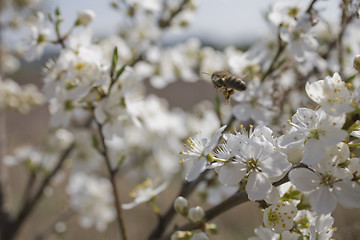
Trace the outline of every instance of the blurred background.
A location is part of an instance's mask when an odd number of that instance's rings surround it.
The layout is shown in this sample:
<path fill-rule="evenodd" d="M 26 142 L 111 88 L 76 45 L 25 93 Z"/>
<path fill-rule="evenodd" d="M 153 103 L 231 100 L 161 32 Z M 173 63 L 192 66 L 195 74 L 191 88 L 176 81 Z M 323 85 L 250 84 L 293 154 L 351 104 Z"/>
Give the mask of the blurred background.
<path fill-rule="evenodd" d="M 266 25 L 262 15 L 273 1 L 265 0 L 250 1 L 242 0 L 200 0 L 196 15 L 188 29 L 166 32 L 162 40 L 164 45 L 171 45 L 182 42 L 191 37 L 196 37 L 200 39 L 203 45 L 208 45 L 220 49 L 230 45 L 234 45 L 246 49 L 249 44 L 261 38 L 266 38 Z M 45 5 L 47 11 L 53 12 L 56 6 L 60 7 L 65 20 L 62 29 L 68 29 L 79 11 L 85 9 L 93 9 L 97 16 L 92 24 L 93 33 L 99 38 L 117 33 L 121 16 L 110 7 L 110 1 L 96 0 L 49 0 Z M 47 107 L 39 107 L 24 116 L 12 111 L 7 116 L 8 151 L 19 145 L 30 143 L 39 143 L 47 130 L 49 116 Z M 254 236 L 253 229 L 261 224 L 262 216 L 256 203 L 245 203 L 222 215 L 212 222 L 217 224 L 219 231 L 219 235 L 213 235 L 210 239 L 246 239 L 250 236 Z M 188 110 L 201 100 L 206 99 L 212 102 L 216 94 L 212 86 L 201 81 L 194 84 L 178 82 L 160 90 L 148 86 L 148 91 L 153 92 L 167 99 L 172 107 L 179 107 Z M 55 221 L 54 214 L 66 204 L 66 194 L 64 188 L 60 188 L 52 196 L 41 201 L 41 207 L 36 208 L 30 219 L 22 230 L 19 239 L 25 240 L 46 229 L 50 222 Z M 151 230 L 154 225 L 156 218 L 149 207 L 144 204 L 132 210 L 124 211 L 124 215 L 128 228 L 130 239 L 144 239 Z M 339 229 L 335 234 L 337 240 L 360 239 L 360 210 L 346 209 L 338 207 L 334 214 L 335 222 L 334 226 Z M 9 76 L 21 84 L 34 83 L 41 88 L 41 69 L 47 59 L 57 53 L 58 49 L 53 47 L 47 47 L 44 57 L 40 60 L 32 63 L 22 62 L 21 70 Z M 48 239 L 119 239 L 117 227 L 115 223 L 111 225 L 107 233 L 99 233 L 92 229 L 87 230 L 78 227 L 77 218 L 69 216 L 68 232 L 64 235 L 52 236 Z M 19 204 L 19 193 L 24 187 L 26 172 L 20 167 L 10 168 L 11 196 L 14 208 Z M 324 15 L 331 22 L 337 21 L 340 17 L 338 9 L 339 1 L 329 1 L 319 1 L 318 6 L 326 11 Z M 158 202 L 162 211 L 167 209 L 175 195 L 179 186 L 175 185 L 162 193 Z M 120 182 L 122 203 L 133 201 L 128 195 L 134 185 Z M 15 43 L 22 40 L 27 36 L 23 32 L 15 34 L 6 33 L 3 37 L 4 41 Z M 197 205 L 196 198 L 190 201 L 192 206 Z M 181 218 L 175 220 L 182 224 Z M 185 91 L 187 95 L 185 99 L 183 95 Z"/>

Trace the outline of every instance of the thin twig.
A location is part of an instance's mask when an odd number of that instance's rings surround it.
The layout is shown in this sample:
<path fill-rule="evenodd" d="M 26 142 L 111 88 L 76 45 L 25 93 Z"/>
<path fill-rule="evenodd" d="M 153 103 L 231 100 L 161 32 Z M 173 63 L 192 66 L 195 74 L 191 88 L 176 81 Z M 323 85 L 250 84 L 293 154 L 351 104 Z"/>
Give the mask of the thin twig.
<path fill-rule="evenodd" d="M 153 240 L 160 239 L 168 226 L 176 214 L 176 212 L 173 206 L 174 203 L 177 197 L 180 196 L 186 198 L 194 191 L 196 187 L 205 177 L 208 171 L 209 170 L 205 170 L 195 181 L 192 182 L 184 181 L 180 190 L 175 199 L 173 200 L 171 205 L 165 213 L 165 214 L 159 216 L 158 223 L 149 236 L 148 240 Z"/>
<path fill-rule="evenodd" d="M 115 206 L 117 215 L 117 221 L 120 232 L 120 234 L 123 240 L 128 240 L 125 225 L 122 214 L 122 210 L 120 196 L 117 185 L 116 178 L 117 171 L 112 168 L 109 156 L 108 155 L 108 151 L 104 136 L 102 130 L 103 125 L 96 121 L 95 117 L 94 119 L 98 127 L 98 130 L 100 137 L 103 149 L 99 152 L 103 155 L 106 165 L 107 169 L 109 173 L 109 177 L 111 184 L 114 198 L 115 202 Z"/>
<path fill-rule="evenodd" d="M 205 212 L 205 216 L 203 221 L 204 223 L 209 221 L 223 213 L 239 205 L 248 201 L 249 200 L 247 194 L 247 192 L 243 190 L 244 191 L 239 191 L 234 194 L 230 197 L 219 204 L 210 209 Z M 172 233 L 176 231 L 188 231 L 196 229 L 198 226 L 198 224 L 190 223 L 188 223 L 176 229 L 171 233 L 164 238 L 162 239 L 165 240 L 170 240 Z M 282 179 L 272 184 L 276 187 L 283 184 L 289 181 L 287 173 Z"/>
<path fill-rule="evenodd" d="M 62 222 L 68 221 L 69 219 L 75 215 L 75 213 L 69 209 L 68 209 L 63 212 L 48 226 L 35 237 L 35 240 L 41 240 L 45 239 L 54 233 L 55 227 L 57 223 Z"/>
<path fill-rule="evenodd" d="M 275 70 L 275 64 L 280 56 L 282 52 L 283 52 L 286 47 L 287 43 L 283 42 L 280 35 L 280 30 L 281 26 L 279 26 L 278 31 L 278 48 L 276 53 L 269 66 L 267 70 L 263 75 L 261 79 L 261 83 L 262 82 Z"/>

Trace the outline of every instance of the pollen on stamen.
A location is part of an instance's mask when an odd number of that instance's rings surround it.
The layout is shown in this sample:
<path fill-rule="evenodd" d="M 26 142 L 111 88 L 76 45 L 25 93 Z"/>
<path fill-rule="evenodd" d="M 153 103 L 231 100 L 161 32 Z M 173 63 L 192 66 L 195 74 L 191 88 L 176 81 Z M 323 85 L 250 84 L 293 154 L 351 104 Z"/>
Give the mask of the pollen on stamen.
<path fill-rule="evenodd" d="M 287 120 L 287 123 L 290 124 L 291 122 L 291 120 Z"/>
<path fill-rule="evenodd" d="M 288 130 L 286 130 L 285 133 L 288 134 L 291 132 Z"/>

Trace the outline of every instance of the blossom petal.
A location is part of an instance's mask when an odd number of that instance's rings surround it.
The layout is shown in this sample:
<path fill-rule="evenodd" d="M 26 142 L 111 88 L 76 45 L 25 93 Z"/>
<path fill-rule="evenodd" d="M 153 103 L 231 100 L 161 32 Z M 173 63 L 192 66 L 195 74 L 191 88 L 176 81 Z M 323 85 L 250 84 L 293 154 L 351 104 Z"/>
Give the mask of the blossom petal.
<path fill-rule="evenodd" d="M 298 147 L 299 146 L 305 141 L 306 137 L 306 133 L 298 131 L 294 131 L 296 132 L 291 132 L 287 134 L 280 136 L 278 140 L 279 147 L 284 148 Z"/>
<path fill-rule="evenodd" d="M 325 153 L 325 148 L 324 144 L 320 141 L 316 139 L 310 139 L 305 143 L 304 150 L 304 154 L 302 158 L 301 162 L 308 165 L 317 163 L 319 161 L 322 159 Z"/>
<path fill-rule="evenodd" d="M 308 169 L 304 168 L 297 168 L 290 171 L 289 176 L 291 183 L 295 185 L 295 187 L 301 191 L 308 192 L 314 190 L 320 183 L 320 177 L 315 173 Z"/>
<path fill-rule="evenodd" d="M 268 157 L 262 160 L 259 164 L 261 168 L 270 178 L 275 177 L 284 176 L 291 167 L 292 165 L 285 159 L 287 159 L 286 155 L 279 152 L 275 152 Z"/>
<path fill-rule="evenodd" d="M 212 137 L 208 145 L 204 151 L 204 155 L 206 156 L 216 147 L 219 140 L 222 134 L 222 133 L 226 127 L 228 125 L 225 125 L 223 126 L 216 131 Z"/>
<path fill-rule="evenodd" d="M 186 180 L 190 182 L 195 180 L 206 168 L 206 159 L 205 157 L 201 157 L 200 159 L 195 160 L 195 161 L 189 172 L 186 177 Z"/>
<path fill-rule="evenodd" d="M 237 162 L 229 162 L 220 168 L 219 173 L 219 182 L 225 185 L 234 185 L 238 183 L 242 180 L 245 175 L 247 171 L 247 169 L 245 165 L 241 163 Z"/>
<path fill-rule="evenodd" d="M 322 186 L 317 190 L 311 193 L 310 194 L 310 203 L 313 209 L 319 213 L 322 214 L 327 214 L 333 212 L 335 209 L 337 204 L 336 195 L 329 191 L 331 190 L 326 186 Z"/>
<path fill-rule="evenodd" d="M 246 186 L 246 190 L 248 194 L 248 197 L 251 201 L 262 200 L 270 193 L 272 185 L 270 184 L 269 180 L 265 174 L 260 172 L 255 172 L 251 173 L 248 179 L 248 182 Z"/>
<path fill-rule="evenodd" d="M 333 128 L 328 128 L 330 129 L 326 129 L 326 135 L 322 136 L 320 136 L 320 140 L 324 145 L 329 146 L 335 145 L 344 139 L 348 135 L 347 131 L 341 129 Z"/>
<path fill-rule="evenodd" d="M 353 181 L 341 181 L 334 184 L 334 192 L 336 196 L 339 203 L 343 206 L 349 208 L 360 208 L 360 185 L 357 183 Z"/>

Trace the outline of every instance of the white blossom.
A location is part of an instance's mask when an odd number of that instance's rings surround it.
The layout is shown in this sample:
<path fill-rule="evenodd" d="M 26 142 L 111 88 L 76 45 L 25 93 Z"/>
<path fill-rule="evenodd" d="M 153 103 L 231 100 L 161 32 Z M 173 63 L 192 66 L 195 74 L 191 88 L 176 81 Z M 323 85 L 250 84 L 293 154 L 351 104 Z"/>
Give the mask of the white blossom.
<path fill-rule="evenodd" d="M 282 233 L 285 231 L 292 229 L 294 222 L 293 220 L 297 213 L 297 209 L 296 208 L 292 203 L 288 202 L 284 202 L 276 204 L 275 204 L 265 209 L 264 213 L 263 220 L 265 227 L 266 227 L 273 230 L 274 232 L 278 233 Z"/>
<path fill-rule="evenodd" d="M 34 25 L 30 25 L 31 37 L 29 40 L 27 48 L 28 48 L 24 56 L 25 60 L 28 61 L 38 60 L 42 56 L 44 49 L 45 45 L 48 41 L 48 39 L 51 33 L 50 27 L 46 24 L 45 17 L 44 13 L 38 11 L 37 15 L 37 19 Z"/>
<path fill-rule="evenodd" d="M 304 192 L 309 192 L 310 202 L 313 209 L 319 213 L 326 214 L 333 212 L 335 210 L 337 203 L 349 208 L 360 208 L 360 185 L 356 182 L 351 180 L 352 176 L 351 172 L 346 168 L 339 167 L 341 164 L 348 160 L 349 151 L 346 145 L 340 142 L 337 146 L 329 147 L 323 157 L 316 165 L 312 165 L 311 169 L 301 168 L 293 169 L 289 174 L 289 179 L 296 188 Z"/>
<path fill-rule="evenodd" d="M 193 138 L 189 137 L 188 142 L 187 151 L 182 151 L 181 154 L 183 155 L 184 161 L 191 161 L 191 167 L 186 177 L 186 181 L 193 181 L 206 169 L 207 161 L 207 157 L 210 152 L 217 146 L 218 141 L 221 137 L 222 133 L 226 127 L 226 125 L 218 129 L 210 139 L 204 138 L 198 134 Z"/>
<path fill-rule="evenodd" d="M 328 115 L 323 111 L 319 110 L 315 111 L 307 108 L 299 108 L 292 118 L 291 122 L 289 121 L 292 126 L 290 132 L 280 137 L 278 141 L 280 148 L 294 148 L 304 145 L 304 153 L 301 162 L 305 164 L 313 164 L 319 161 L 324 156 L 326 147 L 335 145 L 347 136 L 347 131 L 340 129 L 345 121 L 345 115 L 336 116 Z"/>
<path fill-rule="evenodd" d="M 76 173 L 71 176 L 67 190 L 67 192 L 70 196 L 70 205 L 72 209 L 80 214 L 79 219 L 79 223 L 83 228 L 88 228 L 94 225 L 98 231 L 104 231 L 107 229 L 107 225 L 113 221 L 116 217 L 113 202 L 113 198 L 111 185 L 108 179 L 91 175 L 87 175 L 83 173 Z"/>
<path fill-rule="evenodd" d="M 78 24 L 86 26 L 92 22 L 94 20 L 95 16 L 95 12 L 89 9 L 85 9 L 81 11 L 78 14 Z"/>
<path fill-rule="evenodd" d="M 243 131 L 228 137 L 225 145 L 216 152 L 215 156 L 221 159 L 225 159 L 224 165 L 218 170 L 220 182 L 227 185 L 233 185 L 239 183 L 246 175 L 248 179 L 246 187 L 247 194 L 250 200 L 263 200 L 272 190 L 271 181 L 276 181 L 281 179 L 286 173 L 290 169 L 291 165 L 286 159 L 287 156 L 275 150 L 274 141 L 272 135 L 272 131 L 268 128 L 264 126 L 259 126 L 252 131 L 252 127 L 249 132 Z"/>
<path fill-rule="evenodd" d="M 147 179 L 141 184 L 136 187 L 130 194 L 130 196 L 135 198 L 133 202 L 124 204 L 122 204 L 122 208 L 125 209 L 130 209 L 141 204 L 149 201 L 167 188 L 168 184 L 168 182 L 166 182 L 160 183 L 158 180 L 154 181 L 150 179 Z"/>
<path fill-rule="evenodd" d="M 351 112 L 354 108 L 350 105 L 352 105 L 352 98 L 351 94 L 349 90 L 346 86 L 345 82 L 342 81 L 340 76 L 338 73 L 334 73 L 333 77 L 327 76 L 324 80 L 320 80 L 310 84 L 308 81 L 305 88 L 308 96 L 315 102 L 319 104 L 326 113 L 337 116 L 341 114 Z"/>

